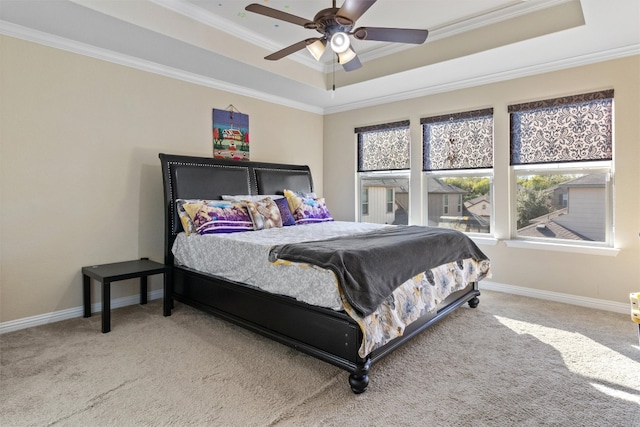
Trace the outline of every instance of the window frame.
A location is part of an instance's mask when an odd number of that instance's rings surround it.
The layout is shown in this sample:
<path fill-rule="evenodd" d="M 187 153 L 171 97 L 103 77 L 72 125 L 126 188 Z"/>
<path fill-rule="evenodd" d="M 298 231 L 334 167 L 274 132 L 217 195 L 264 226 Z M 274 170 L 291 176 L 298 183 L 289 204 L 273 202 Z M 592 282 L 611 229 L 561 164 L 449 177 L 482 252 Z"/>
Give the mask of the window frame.
<path fill-rule="evenodd" d="M 615 110 L 614 89 L 599 91 L 510 105 L 507 107 L 510 125 L 509 147 L 510 153 L 510 180 L 509 229 L 510 239 L 507 243 L 508 246 L 519 246 L 523 243 L 536 245 L 549 248 L 578 248 L 612 250 L 615 238 L 614 209 L 614 162 Z M 605 241 L 596 241 L 524 236 L 518 235 L 517 220 L 517 185 L 518 177 L 524 175 L 589 174 L 604 173 L 606 177 L 605 182 Z M 609 122 L 598 123 L 600 133 L 595 133 L 600 139 L 594 139 L 593 134 L 588 134 L 596 151 L 589 151 L 590 155 L 583 156 L 584 150 L 576 157 L 571 159 L 559 158 L 555 160 L 544 156 L 537 158 L 530 153 L 522 160 L 521 155 L 522 140 L 515 138 L 526 134 L 537 128 L 523 130 L 521 122 L 515 118 L 518 114 L 575 106 L 579 109 L 590 102 L 600 103 L 609 102 L 603 109 L 611 114 L 605 117 Z M 545 140 L 543 148 L 552 147 L 557 150 L 557 146 L 563 147 L 562 138 L 558 141 Z M 568 208 L 570 200 L 566 200 Z M 584 136 L 578 132 L 578 137 Z M 595 145 L 599 142 L 605 145 Z M 555 129 L 552 124 L 551 129 Z"/>
<path fill-rule="evenodd" d="M 356 140 L 357 163 L 356 174 L 356 193 L 358 196 L 356 202 L 356 220 L 362 223 L 364 215 L 371 216 L 371 210 L 369 205 L 371 202 L 371 194 L 368 195 L 367 213 L 365 214 L 362 209 L 363 204 L 361 200 L 363 193 L 363 182 L 369 179 L 396 179 L 394 178 L 406 179 L 409 194 L 411 185 L 411 143 L 410 120 L 399 121 L 355 128 Z M 368 133 L 389 131 L 402 130 L 406 133 L 406 148 L 408 151 L 406 160 L 406 164 L 401 167 L 398 165 L 384 169 L 379 167 L 371 168 L 364 168 L 365 164 L 364 155 L 365 151 L 364 136 Z M 387 193 L 385 190 L 384 200 L 385 202 L 384 210 L 386 215 L 395 214 L 395 192 L 393 192 L 394 199 L 391 203 L 391 211 L 388 210 Z M 409 215 L 410 209 L 410 203 L 408 203 L 407 210 L 407 215 Z"/>
<path fill-rule="evenodd" d="M 511 165 L 510 170 L 511 202 L 509 207 L 510 211 L 510 240 L 517 242 L 526 242 L 535 244 L 554 245 L 569 247 L 604 248 L 613 248 L 614 242 L 614 176 L 612 159 L 602 161 L 563 163 L 554 163 L 519 165 Z M 577 240 L 554 238 L 545 238 L 519 235 L 517 225 L 517 185 L 518 177 L 524 175 L 550 175 L 573 174 L 595 174 L 602 173 L 606 175 L 605 184 L 605 198 L 606 202 L 605 213 L 605 240 L 599 241 Z"/>
<path fill-rule="evenodd" d="M 482 239 L 495 239 L 494 169 L 495 165 L 495 110 L 491 107 L 482 109 L 470 110 L 454 113 L 420 118 L 422 141 L 422 158 L 423 216 L 422 220 L 424 224 L 429 224 L 429 177 L 442 178 L 489 178 L 489 192 L 488 197 L 490 206 L 489 219 L 489 229 L 487 233 L 475 231 L 464 231 L 470 237 Z M 452 123 L 486 119 L 490 117 L 490 143 L 491 149 L 489 158 L 479 165 L 470 165 L 465 168 L 453 164 L 456 159 L 450 160 L 450 167 L 438 166 L 436 159 L 430 159 L 431 146 L 432 142 L 427 137 L 427 127 L 433 125 L 441 126 Z M 447 204 L 443 197 L 443 216 L 451 215 L 462 216 L 464 204 L 462 194 L 458 194 L 455 203 L 456 212 L 451 213 L 453 204 L 450 196 Z M 456 143 L 456 139 L 450 139 L 450 144 Z M 463 144 L 470 143 L 463 138 Z"/>

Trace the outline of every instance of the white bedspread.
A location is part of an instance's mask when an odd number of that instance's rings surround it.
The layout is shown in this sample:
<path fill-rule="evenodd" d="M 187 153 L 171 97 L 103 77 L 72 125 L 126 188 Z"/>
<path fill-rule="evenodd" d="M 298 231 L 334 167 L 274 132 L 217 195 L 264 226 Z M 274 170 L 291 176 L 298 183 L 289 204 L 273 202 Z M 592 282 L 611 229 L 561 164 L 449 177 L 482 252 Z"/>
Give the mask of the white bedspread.
<path fill-rule="evenodd" d="M 289 296 L 306 303 L 336 310 L 344 309 L 339 293 L 337 281 L 332 271 L 307 265 L 303 275 L 299 266 L 278 265 L 268 262 L 268 252 L 272 245 L 325 239 L 352 234 L 364 233 L 388 226 L 380 224 L 334 221 L 321 223 L 266 229 L 257 231 L 237 233 L 204 235 L 180 233 L 175 240 L 172 250 L 177 264 L 238 282 L 249 284 L 269 292 Z"/>

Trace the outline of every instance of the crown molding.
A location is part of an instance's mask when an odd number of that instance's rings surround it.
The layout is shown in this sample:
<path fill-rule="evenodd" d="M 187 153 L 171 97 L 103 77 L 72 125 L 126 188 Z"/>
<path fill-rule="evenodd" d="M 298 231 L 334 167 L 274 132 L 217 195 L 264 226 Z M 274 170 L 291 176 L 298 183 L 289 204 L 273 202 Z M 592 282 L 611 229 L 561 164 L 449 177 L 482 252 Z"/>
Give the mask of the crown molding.
<path fill-rule="evenodd" d="M 537 65 L 522 67 L 500 72 L 470 78 L 453 82 L 413 89 L 403 92 L 368 99 L 352 103 L 347 103 L 324 109 L 324 114 L 330 114 L 373 106 L 410 99 L 446 92 L 529 76 L 611 60 L 637 55 L 640 55 L 640 43 L 628 46 L 564 59 Z"/>
<path fill-rule="evenodd" d="M 101 60 L 191 83 L 257 99 L 272 103 L 318 114 L 324 113 L 322 108 L 265 93 L 193 73 L 105 49 L 28 28 L 5 21 L 0 19 L 0 34 L 9 36 Z"/>
<path fill-rule="evenodd" d="M 9 36 L 90 57 L 176 79 L 288 107 L 317 114 L 330 114 L 405 100 L 517 78 L 631 56 L 640 54 L 640 43 L 628 46 L 546 63 L 541 65 L 528 66 L 447 83 L 423 87 L 383 96 L 374 97 L 357 102 L 345 103 L 324 108 L 303 103 L 265 93 L 174 68 L 71 40 L 0 20 L 0 33 Z"/>

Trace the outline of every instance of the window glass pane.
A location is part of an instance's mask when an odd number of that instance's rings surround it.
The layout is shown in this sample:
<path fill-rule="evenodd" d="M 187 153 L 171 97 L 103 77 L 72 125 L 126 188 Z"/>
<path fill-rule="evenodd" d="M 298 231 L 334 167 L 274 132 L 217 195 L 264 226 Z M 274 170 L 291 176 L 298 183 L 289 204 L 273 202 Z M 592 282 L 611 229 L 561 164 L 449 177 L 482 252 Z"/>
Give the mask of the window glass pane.
<path fill-rule="evenodd" d="M 360 221 L 384 224 L 408 224 L 409 196 L 409 178 L 407 174 L 403 175 L 383 173 L 381 174 L 370 173 L 368 174 L 361 174 L 360 179 L 361 188 L 367 193 L 368 209 L 366 213 L 363 209 L 360 214 Z M 387 199 L 391 194 L 392 200 Z"/>
<path fill-rule="evenodd" d="M 607 241 L 607 188 L 608 182 L 606 173 L 536 174 L 517 174 L 517 195 L 516 199 L 517 233 L 518 237 L 600 242 Z"/>
<path fill-rule="evenodd" d="M 444 176 L 427 175 L 427 205 L 428 225 L 454 229 L 465 232 L 478 233 L 490 233 L 492 209 L 491 202 L 491 177 L 487 175 L 483 176 Z"/>

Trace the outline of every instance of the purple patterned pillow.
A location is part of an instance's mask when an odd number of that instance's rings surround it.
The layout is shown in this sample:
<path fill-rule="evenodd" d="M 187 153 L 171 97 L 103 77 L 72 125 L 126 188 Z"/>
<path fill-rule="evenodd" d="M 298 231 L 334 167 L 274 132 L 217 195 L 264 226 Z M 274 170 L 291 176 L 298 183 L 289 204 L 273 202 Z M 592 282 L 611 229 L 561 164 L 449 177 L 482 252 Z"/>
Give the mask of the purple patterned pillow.
<path fill-rule="evenodd" d="M 287 199 L 283 197 L 283 198 L 276 199 L 274 200 L 279 209 L 283 226 L 290 226 L 295 225 L 295 220 L 289 208 Z"/>
<path fill-rule="evenodd" d="M 284 193 L 295 220 L 296 225 L 320 222 L 334 221 L 326 205 L 324 198 L 318 198 L 303 194 L 293 192 L 289 190 L 285 190 Z"/>
<path fill-rule="evenodd" d="M 250 231 L 254 229 L 253 223 L 245 206 L 241 203 L 237 203 L 225 201 L 205 201 L 197 203 L 183 205 L 185 209 L 191 218 L 198 234 L 229 233 L 233 232 Z"/>

